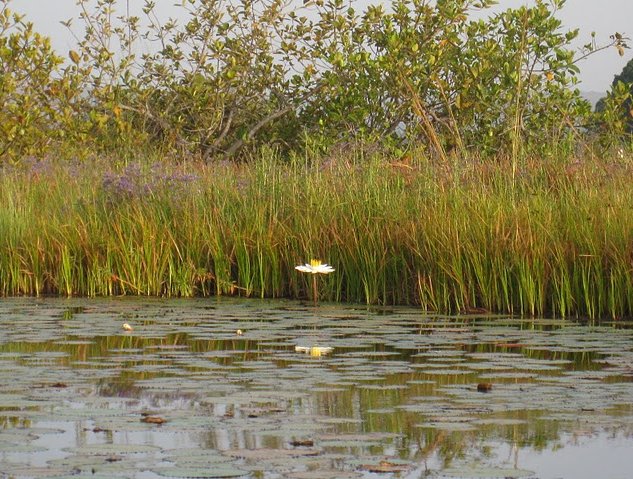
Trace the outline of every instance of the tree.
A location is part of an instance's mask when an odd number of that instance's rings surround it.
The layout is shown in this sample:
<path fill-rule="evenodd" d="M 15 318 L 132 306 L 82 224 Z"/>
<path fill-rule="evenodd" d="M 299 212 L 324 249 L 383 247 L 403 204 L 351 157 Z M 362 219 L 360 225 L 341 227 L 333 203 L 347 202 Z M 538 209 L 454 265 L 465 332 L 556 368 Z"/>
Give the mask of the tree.
<path fill-rule="evenodd" d="M 620 149 L 623 140 L 630 139 L 629 135 L 633 134 L 633 58 L 625 66 L 620 74 L 615 76 L 610 89 L 606 96 L 599 100 L 596 106 L 596 112 L 598 116 L 600 128 L 600 140 L 603 145 L 608 148 L 616 147 Z"/>
<path fill-rule="evenodd" d="M 611 84 L 611 88 L 605 97 L 600 99 L 596 106 L 596 112 L 600 114 L 604 122 L 611 123 L 617 132 L 623 130 L 627 133 L 633 133 L 633 57 L 624 67 L 619 75 L 615 75 Z"/>
<path fill-rule="evenodd" d="M 394 0 L 389 11 L 374 5 L 356 11 L 353 0 L 305 0 L 303 7 L 284 0 L 183 0 L 184 20 L 159 23 L 154 0 L 144 0 L 143 18 L 130 16 L 122 0 L 77 0 L 83 31 L 66 60 L 51 50 L 50 43 L 5 7 L 11 0 L 0 0 L 0 85 L 0 97 L 6 116 L 0 116 L 0 158 L 40 153 L 56 141 L 92 145 L 107 151 L 145 151 L 176 152 L 183 157 L 213 158 L 237 156 L 240 151 L 272 144 L 287 151 L 304 148 L 306 135 L 326 146 L 359 138 L 380 145 L 421 146 L 442 159 L 451 151 L 517 158 L 519 150 L 535 152 L 574 145 L 582 126 L 593 120 L 589 105 L 576 89 L 579 59 L 613 46 L 623 55 L 627 40 L 617 32 L 606 46 L 589 43 L 579 55 L 570 47 L 578 31 L 565 31 L 556 15 L 565 0 L 535 0 L 534 5 L 510 9 L 475 21 L 470 13 L 489 8 L 495 0 Z M 622 123 L 620 105 L 631 106 L 629 89 L 618 87 L 602 121 L 616 132 Z M 629 95 L 629 103 L 623 103 L 623 92 Z"/>

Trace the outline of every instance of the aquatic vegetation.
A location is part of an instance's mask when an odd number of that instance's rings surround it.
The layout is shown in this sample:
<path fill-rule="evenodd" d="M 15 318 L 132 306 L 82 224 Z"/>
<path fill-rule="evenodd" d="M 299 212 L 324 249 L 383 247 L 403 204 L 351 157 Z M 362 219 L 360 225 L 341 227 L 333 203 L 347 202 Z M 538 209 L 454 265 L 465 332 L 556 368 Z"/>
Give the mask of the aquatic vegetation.
<path fill-rule="evenodd" d="M 35 177 L 30 169 L 6 169 L 0 180 L 0 294 L 7 295 L 27 294 L 196 296 L 222 295 L 305 298 L 314 286 L 296 274 L 297 256 L 310 257 L 317 252 L 326 252 L 337 273 L 320 275 L 318 295 L 322 300 L 388 304 L 418 304 L 425 310 L 476 313 L 497 311 L 525 315 L 582 316 L 623 318 L 633 313 L 633 276 L 629 271 L 633 253 L 633 190 L 629 179 L 633 174 L 630 161 L 580 159 L 568 162 L 525 163 L 516 176 L 508 163 L 493 165 L 473 159 L 444 166 L 427 158 L 423 151 L 411 152 L 410 169 L 393 168 L 387 151 L 365 158 L 342 156 L 339 164 L 323 168 L 323 156 L 284 162 L 269 150 L 247 164 L 183 164 L 159 175 L 185 179 L 174 187 L 155 188 L 148 194 L 115 196 L 103 190 L 103 177 L 126 174 L 127 169 L 98 159 L 81 164 L 42 160 Z M 141 166 L 143 184 L 149 184 L 156 170 Z"/>
<path fill-rule="evenodd" d="M 316 275 L 321 274 L 328 274 L 334 272 L 335 270 L 333 267 L 325 263 L 323 263 L 319 260 L 313 259 L 310 262 L 302 265 L 295 266 L 295 269 L 302 272 L 312 274 L 312 290 L 313 300 L 315 304 L 318 302 L 318 295 L 317 280 Z"/>
<path fill-rule="evenodd" d="M 236 298 L 166 299 L 138 298 L 7 298 L 0 305 L 0 412 L 2 472 L 18 477 L 144 477 L 151 473 L 164 477 L 216 477 L 359 478 L 374 474 L 400 472 L 412 477 L 548 477 L 555 466 L 558 477 L 595 478 L 595 471 L 577 474 L 578 455 L 569 460 L 569 452 L 583 446 L 588 461 L 617 455 L 610 473 L 627 475 L 631 462 L 620 453 L 633 442 L 631 365 L 633 361 L 633 331 L 617 323 L 594 325 L 564 321 L 478 317 L 448 317 L 422 313 L 419 308 L 330 305 L 313 308 L 296 301 L 255 301 Z M 123 334 L 120 328 L 122 318 L 134 318 L 138 335 Z M 484 395 L 478 391 L 479 384 L 494 384 Z M 248 332 L 236 337 L 236 326 Z"/>
<path fill-rule="evenodd" d="M 308 263 L 301 265 L 295 266 L 295 269 L 302 272 L 314 274 L 328 274 L 336 270 L 329 265 L 318 260 L 313 259 Z"/>

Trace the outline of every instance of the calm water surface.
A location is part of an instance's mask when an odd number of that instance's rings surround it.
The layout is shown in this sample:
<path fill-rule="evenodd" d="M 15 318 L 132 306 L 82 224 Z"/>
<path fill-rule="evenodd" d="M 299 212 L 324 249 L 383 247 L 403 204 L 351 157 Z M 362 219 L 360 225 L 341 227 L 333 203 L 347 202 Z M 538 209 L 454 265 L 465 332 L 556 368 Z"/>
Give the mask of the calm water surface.
<path fill-rule="evenodd" d="M 508 478 L 622 479 L 633 477 L 633 330 L 625 322 L 590 325 L 558 320 L 519 320 L 506 317 L 439 317 L 411 308 L 374 308 L 322 304 L 317 307 L 295 302 L 220 299 L 204 300 L 75 299 L 0 299 L 0 478 L 125 478 L 144 479 L 192 477 L 285 478 Z M 134 331 L 123 331 L 123 323 L 129 323 Z"/>

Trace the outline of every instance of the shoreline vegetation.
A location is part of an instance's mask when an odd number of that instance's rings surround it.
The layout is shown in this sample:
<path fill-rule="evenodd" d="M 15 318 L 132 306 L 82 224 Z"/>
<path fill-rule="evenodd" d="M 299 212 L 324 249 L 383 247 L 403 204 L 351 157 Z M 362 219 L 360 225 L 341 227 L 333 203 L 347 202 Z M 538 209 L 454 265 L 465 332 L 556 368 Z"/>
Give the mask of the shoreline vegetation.
<path fill-rule="evenodd" d="M 633 311 L 633 163 L 630 159 L 586 160 L 549 164 L 535 158 L 514 172 L 509 162 L 495 164 L 477 159 L 456 158 L 446 163 L 433 162 L 414 152 L 405 160 L 378 153 L 365 156 L 360 145 L 333 158 L 316 155 L 288 160 L 269 149 L 246 163 L 222 162 L 210 165 L 192 163 L 177 165 L 131 163 L 116 169 L 105 159 L 78 162 L 36 161 L 5 171 L 0 180 L 0 293 L 4 295 L 143 295 L 166 296 L 228 295 L 303 298 L 310 296 L 310 280 L 293 269 L 307 258 L 323 258 L 336 267 L 336 273 L 324 276 L 319 283 L 321 300 L 419 305 L 425 310 L 452 313 L 486 311 L 532 316 L 628 317 Z"/>
<path fill-rule="evenodd" d="M 64 23 L 76 35 L 77 45 L 63 57 L 21 16 L 9 9 L 12 0 L 0 0 L 0 227 L 0 295 L 146 295 L 176 297 L 220 295 L 303 298 L 376 304 L 404 304 L 442 313 L 502 312 L 527 316 L 621 318 L 633 316 L 633 117 L 630 62 L 594 111 L 577 89 L 580 60 L 606 50 L 624 56 L 629 38 L 616 31 L 607 41 L 592 35 L 580 50 L 571 47 L 580 32 L 563 30 L 557 15 L 565 0 L 538 0 L 532 5 L 481 16 L 496 2 L 489 0 L 393 0 L 390 11 L 372 4 L 357 10 L 353 1 L 317 0 L 298 5 L 277 0 L 189 0 L 183 3 L 183 19 L 161 21 L 151 0 L 144 3 L 141 17 L 132 14 L 127 0 L 78 0 L 78 19 Z M 294 268 L 313 258 L 329 263 L 337 271 L 320 279 L 318 290 Z"/>

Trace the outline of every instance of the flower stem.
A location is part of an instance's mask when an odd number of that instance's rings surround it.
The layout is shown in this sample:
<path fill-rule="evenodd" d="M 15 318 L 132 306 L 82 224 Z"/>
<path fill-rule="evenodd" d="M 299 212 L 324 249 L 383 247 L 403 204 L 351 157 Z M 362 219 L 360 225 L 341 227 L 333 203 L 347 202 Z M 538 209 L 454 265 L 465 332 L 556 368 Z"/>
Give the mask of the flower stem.
<path fill-rule="evenodd" d="M 312 275 L 313 279 L 313 300 L 315 305 L 317 304 L 318 300 L 317 280 L 316 274 L 314 274 Z"/>

